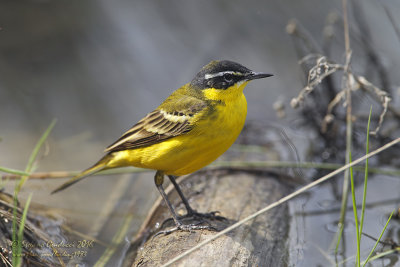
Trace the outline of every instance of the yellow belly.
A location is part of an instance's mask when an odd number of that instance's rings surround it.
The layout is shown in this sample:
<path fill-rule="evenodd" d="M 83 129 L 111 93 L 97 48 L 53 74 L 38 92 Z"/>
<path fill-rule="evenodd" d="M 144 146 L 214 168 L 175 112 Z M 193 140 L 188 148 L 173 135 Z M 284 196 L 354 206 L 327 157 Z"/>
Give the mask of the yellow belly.
<path fill-rule="evenodd" d="M 242 94 L 227 105 L 217 105 L 214 111 L 205 119 L 200 119 L 192 130 L 186 134 L 172 138 L 157 144 L 142 148 L 135 149 L 116 152 L 113 153 L 113 158 L 107 165 L 112 168 L 117 167 L 132 166 L 163 171 L 165 174 L 178 175 L 183 175 L 191 173 L 207 165 L 216 159 L 221 155 L 234 143 L 241 131 L 245 121 L 247 109 L 246 97 Z"/>

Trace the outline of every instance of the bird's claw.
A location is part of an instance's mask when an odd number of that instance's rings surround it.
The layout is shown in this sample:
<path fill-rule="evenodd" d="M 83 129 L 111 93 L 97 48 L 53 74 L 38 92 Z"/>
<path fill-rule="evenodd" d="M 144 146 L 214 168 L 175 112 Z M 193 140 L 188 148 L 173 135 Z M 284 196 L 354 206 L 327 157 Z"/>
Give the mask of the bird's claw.
<path fill-rule="evenodd" d="M 208 225 L 198 225 L 200 224 L 204 222 L 205 221 L 200 221 L 202 222 L 197 222 L 199 223 L 184 225 L 186 224 L 180 224 L 170 229 L 166 230 L 160 231 L 153 236 L 153 238 L 154 238 L 159 235 L 163 234 L 164 235 L 168 235 L 176 231 L 179 231 L 192 232 L 196 230 L 201 230 L 218 231 L 215 227 Z"/>
<path fill-rule="evenodd" d="M 200 223 L 204 222 L 203 221 L 203 219 L 208 219 L 213 220 L 224 221 L 229 220 L 223 216 L 215 215 L 221 213 L 218 211 L 214 211 L 207 213 L 200 213 L 194 210 L 192 210 L 185 215 L 178 217 L 179 220 L 184 219 L 192 218 L 195 219 L 201 219 Z M 173 218 L 168 218 L 163 221 L 160 228 L 163 228 L 168 222 L 173 221 Z"/>

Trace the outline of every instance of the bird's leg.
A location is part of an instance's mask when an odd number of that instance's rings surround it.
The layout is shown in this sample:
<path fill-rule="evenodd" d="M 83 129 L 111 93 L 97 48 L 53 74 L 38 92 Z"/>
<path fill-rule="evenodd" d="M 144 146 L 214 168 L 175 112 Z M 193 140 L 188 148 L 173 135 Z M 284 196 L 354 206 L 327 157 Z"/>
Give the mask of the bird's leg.
<path fill-rule="evenodd" d="M 176 177 L 172 175 L 168 175 L 169 178 L 172 183 L 173 184 L 181 199 L 186 208 L 187 212 L 188 215 L 192 215 L 196 213 L 196 211 L 192 209 L 188 201 L 184 195 L 180 187 L 176 181 Z"/>
<path fill-rule="evenodd" d="M 176 181 L 176 177 L 172 175 L 167 175 L 174 186 L 187 210 L 187 215 L 183 217 L 197 217 L 204 218 L 221 220 L 225 220 L 226 218 L 221 216 L 215 215 L 220 212 L 216 211 L 213 211 L 209 213 L 200 213 L 193 209 L 190 205 L 187 199 L 184 195 L 180 187 Z"/>
<path fill-rule="evenodd" d="M 161 171 L 157 171 L 154 178 L 155 184 L 161 195 L 168 207 L 171 213 L 176 226 L 178 226 L 182 224 L 178 218 L 178 217 L 175 211 L 166 194 L 162 186 L 164 181 L 164 175 Z"/>
<path fill-rule="evenodd" d="M 209 226 L 201 226 L 197 224 L 184 225 L 179 219 L 172 205 L 168 199 L 168 198 L 162 186 L 164 180 L 164 176 L 163 172 L 159 171 L 157 171 L 154 179 L 155 181 L 156 186 L 168 207 L 171 213 L 176 226 L 170 230 L 162 231 L 156 234 L 156 236 L 160 234 L 169 234 L 177 230 L 189 231 L 196 230 L 200 230 L 205 229 L 215 231 L 217 230 L 213 227 Z M 183 196 L 182 192 L 181 193 Z"/>

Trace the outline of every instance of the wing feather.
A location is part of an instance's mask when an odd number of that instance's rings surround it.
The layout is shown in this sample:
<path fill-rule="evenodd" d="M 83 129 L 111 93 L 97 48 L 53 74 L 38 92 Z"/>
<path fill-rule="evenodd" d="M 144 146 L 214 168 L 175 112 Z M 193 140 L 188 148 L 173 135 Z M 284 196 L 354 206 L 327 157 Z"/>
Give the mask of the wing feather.
<path fill-rule="evenodd" d="M 162 105 L 157 109 L 147 115 L 130 129 L 126 132 L 117 140 L 112 144 L 106 148 L 105 152 L 113 152 L 142 147 L 149 146 L 186 133 L 192 130 L 194 126 L 191 122 L 194 122 L 193 117 L 208 106 L 202 100 L 186 97 L 179 100 L 181 100 L 176 110 L 167 111 L 168 107 L 164 109 Z"/>

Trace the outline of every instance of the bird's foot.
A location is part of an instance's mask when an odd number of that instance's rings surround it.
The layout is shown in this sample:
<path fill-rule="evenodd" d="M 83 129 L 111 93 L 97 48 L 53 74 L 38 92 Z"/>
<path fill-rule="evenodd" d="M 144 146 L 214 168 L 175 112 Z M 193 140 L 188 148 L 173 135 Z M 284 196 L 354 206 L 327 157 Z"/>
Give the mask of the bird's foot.
<path fill-rule="evenodd" d="M 205 221 L 200 221 L 196 223 L 192 224 L 186 224 L 188 225 L 183 224 L 179 221 L 175 227 L 166 230 L 160 231 L 153 236 L 153 238 L 154 238 L 159 235 L 168 235 L 176 231 L 180 231 L 191 232 L 198 230 L 205 230 L 214 231 L 218 231 L 217 229 L 210 225 L 198 225 L 200 224 L 204 222 Z"/>
<path fill-rule="evenodd" d="M 198 222 L 194 224 L 196 225 L 200 224 L 204 222 L 204 219 L 221 221 L 225 221 L 229 219 L 222 216 L 216 215 L 220 213 L 219 211 L 214 211 L 207 213 L 200 213 L 192 209 L 186 214 L 177 218 L 180 220 L 187 220 L 198 221 Z M 165 220 L 161 224 L 160 228 L 162 228 L 167 224 L 171 222 L 173 222 L 174 218 L 169 218 Z"/>

